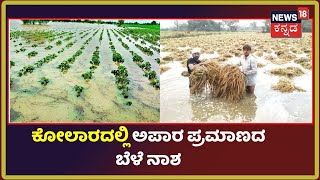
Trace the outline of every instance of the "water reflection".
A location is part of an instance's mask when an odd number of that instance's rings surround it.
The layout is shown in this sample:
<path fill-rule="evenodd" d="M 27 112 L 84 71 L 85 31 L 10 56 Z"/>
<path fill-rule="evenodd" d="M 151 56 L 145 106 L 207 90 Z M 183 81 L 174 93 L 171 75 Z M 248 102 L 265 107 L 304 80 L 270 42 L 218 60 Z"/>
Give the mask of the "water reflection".
<path fill-rule="evenodd" d="M 192 121 L 199 122 L 226 122 L 224 121 L 231 122 L 250 122 L 254 120 L 256 113 L 257 108 L 256 99 L 257 99 L 255 95 L 248 95 L 244 98 L 238 102 L 232 102 L 220 99 L 214 99 L 206 95 L 201 96 L 190 96 L 190 100 L 192 112 Z"/>

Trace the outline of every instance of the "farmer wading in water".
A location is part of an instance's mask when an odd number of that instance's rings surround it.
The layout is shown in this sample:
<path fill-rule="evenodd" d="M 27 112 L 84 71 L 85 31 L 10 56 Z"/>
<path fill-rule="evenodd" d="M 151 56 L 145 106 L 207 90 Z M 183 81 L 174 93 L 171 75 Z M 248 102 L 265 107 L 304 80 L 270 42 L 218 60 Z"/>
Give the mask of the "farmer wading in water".
<path fill-rule="evenodd" d="M 197 68 L 198 64 L 202 63 L 201 62 L 199 59 L 200 55 L 200 49 L 198 48 L 196 48 L 192 50 L 192 58 L 188 59 L 187 62 L 187 67 L 189 75 L 190 76 L 193 70 Z M 191 86 L 190 77 L 189 80 L 189 89 Z"/>
<path fill-rule="evenodd" d="M 253 94 L 255 89 L 257 72 L 257 62 L 256 58 L 252 55 L 250 54 L 251 52 L 251 47 L 250 45 L 247 45 L 243 46 L 243 55 L 240 60 L 240 68 L 241 72 L 245 75 L 246 79 L 246 90 L 249 94 Z"/>

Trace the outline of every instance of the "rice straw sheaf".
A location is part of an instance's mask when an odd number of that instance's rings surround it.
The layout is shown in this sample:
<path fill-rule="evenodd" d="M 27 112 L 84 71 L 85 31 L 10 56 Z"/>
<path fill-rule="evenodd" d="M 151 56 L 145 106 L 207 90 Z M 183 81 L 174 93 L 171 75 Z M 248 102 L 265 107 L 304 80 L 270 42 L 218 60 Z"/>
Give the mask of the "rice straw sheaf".
<path fill-rule="evenodd" d="M 205 66 L 199 66 L 192 72 L 190 76 L 191 89 L 191 94 L 201 94 L 204 90 L 207 84 L 208 76 L 209 73 L 207 67 Z"/>
<path fill-rule="evenodd" d="M 160 66 L 160 74 L 161 74 L 169 70 L 171 68 L 167 66 Z"/>
<path fill-rule="evenodd" d="M 245 77 L 238 67 L 237 66 L 229 65 L 224 65 L 226 66 L 222 67 L 219 73 L 217 84 L 215 89 L 212 93 L 213 97 L 217 97 L 222 98 L 227 100 L 238 101 L 242 98 L 244 97 L 246 91 L 245 82 Z"/>
<path fill-rule="evenodd" d="M 293 61 L 298 64 L 299 64 L 306 69 L 310 69 L 308 70 L 312 69 L 312 65 L 309 59 L 305 58 L 299 58 Z"/>
<path fill-rule="evenodd" d="M 271 72 L 271 74 L 277 75 L 290 77 L 299 76 L 305 73 L 299 68 L 297 67 L 287 67 L 285 68 L 279 68 L 273 69 L 269 72 Z"/>
<path fill-rule="evenodd" d="M 244 97 L 245 93 L 245 76 L 241 72 L 238 66 L 229 65 L 221 66 L 218 62 L 214 61 L 210 61 L 199 65 L 190 75 L 191 87 L 191 94 L 201 94 L 206 88 L 209 90 L 212 97 L 225 99 L 228 100 L 237 101 Z"/>
<path fill-rule="evenodd" d="M 290 93 L 294 91 L 305 92 L 305 90 L 301 88 L 294 85 L 294 83 L 293 83 L 289 80 L 285 78 L 281 78 L 278 83 L 272 86 L 273 89 L 276 90 L 277 90 L 284 93 Z"/>
<path fill-rule="evenodd" d="M 217 82 L 218 80 L 221 67 L 219 63 L 216 61 L 209 61 L 202 65 L 205 66 L 206 66 L 208 70 L 209 74 L 207 76 L 208 80 L 207 78 L 208 87 L 212 92 L 217 85 Z"/>

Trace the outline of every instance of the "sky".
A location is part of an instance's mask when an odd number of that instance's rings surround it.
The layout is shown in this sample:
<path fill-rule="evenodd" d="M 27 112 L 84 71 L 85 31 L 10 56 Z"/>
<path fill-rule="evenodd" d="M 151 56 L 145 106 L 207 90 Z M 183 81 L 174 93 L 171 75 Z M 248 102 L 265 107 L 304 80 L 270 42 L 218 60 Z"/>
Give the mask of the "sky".
<path fill-rule="evenodd" d="M 241 26 L 247 26 L 247 27 L 251 24 L 249 23 L 256 22 L 257 24 L 257 26 L 262 26 L 264 21 L 265 20 L 239 20 L 239 21 L 238 25 Z M 167 28 L 174 27 L 174 20 L 160 20 L 160 28 L 163 29 Z M 177 20 L 180 21 L 182 23 L 187 23 L 188 20 Z M 219 22 L 223 21 L 221 20 L 215 20 L 213 21 Z"/>

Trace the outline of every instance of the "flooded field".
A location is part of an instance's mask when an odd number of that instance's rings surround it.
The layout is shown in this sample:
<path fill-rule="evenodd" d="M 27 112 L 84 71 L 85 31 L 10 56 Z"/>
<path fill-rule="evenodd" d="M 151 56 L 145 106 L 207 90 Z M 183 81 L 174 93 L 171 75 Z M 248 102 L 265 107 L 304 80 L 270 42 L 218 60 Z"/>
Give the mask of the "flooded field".
<path fill-rule="evenodd" d="M 312 86 L 311 49 L 312 38 L 311 33 L 303 33 L 302 39 L 271 39 L 269 33 L 256 33 L 252 32 L 230 33 L 215 33 L 193 32 L 189 33 L 181 32 L 161 32 L 161 51 L 160 55 L 161 59 L 160 64 L 161 78 L 161 103 L 160 107 L 161 111 L 161 122 L 212 122 L 216 123 L 231 122 L 276 123 L 312 122 Z M 208 92 L 198 96 L 190 95 L 189 84 L 189 78 L 181 75 L 187 70 L 186 65 L 187 59 L 191 57 L 191 50 L 194 48 L 201 48 L 202 52 L 199 60 L 208 61 L 217 61 L 222 64 L 236 64 L 242 54 L 242 48 L 244 44 L 250 44 L 253 48 L 253 55 L 258 59 L 258 71 L 256 88 L 254 95 L 247 95 L 237 103 L 209 97 Z M 273 87 L 283 77 L 304 91 L 282 92 L 274 89 Z M 287 68 L 297 67 L 303 73 L 297 74 L 276 74 L 271 72 L 278 68 Z"/>
<path fill-rule="evenodd" d="M 153 36 L 159 38 L 159 29 L 157 37 L 156 31 L 144 29 L 140 31 L 136 28 L 129 28 L 122 28 L 109 24 L 98 24 L 55 22 L 51 22 L 46 25 L 23 25 L 21 21 L 10 21 L 10 31 L 13 35 L 10 39 L 10 61 L 11 65 L 10 72 L 10 122 L 159 122 L 160 116 L 160 91 L 154 83 L 160 76 L 158 64 L 156 60 L 159 56 L 159 42 L 153 41 L 149 42 L 148 37 Z M 140 57 L 144 63 L 149 62 L 149 69 L 140 68 L 138 64 L 133 61 L 133 56 Z M 126 72 L 118 76 L 111 72 L 120 68 Z M 144 47 L 153 53 L 148 55 L 138 47 Z M 50 36 L 41 36 L 37 31 L 49 33 Z M 155 75 L 151 78 L 148 73 L 155 71 Z M 147 47 L 153 46 L 152 50 Z M 25 33 L 30 32 L 30 36 Z"/>

